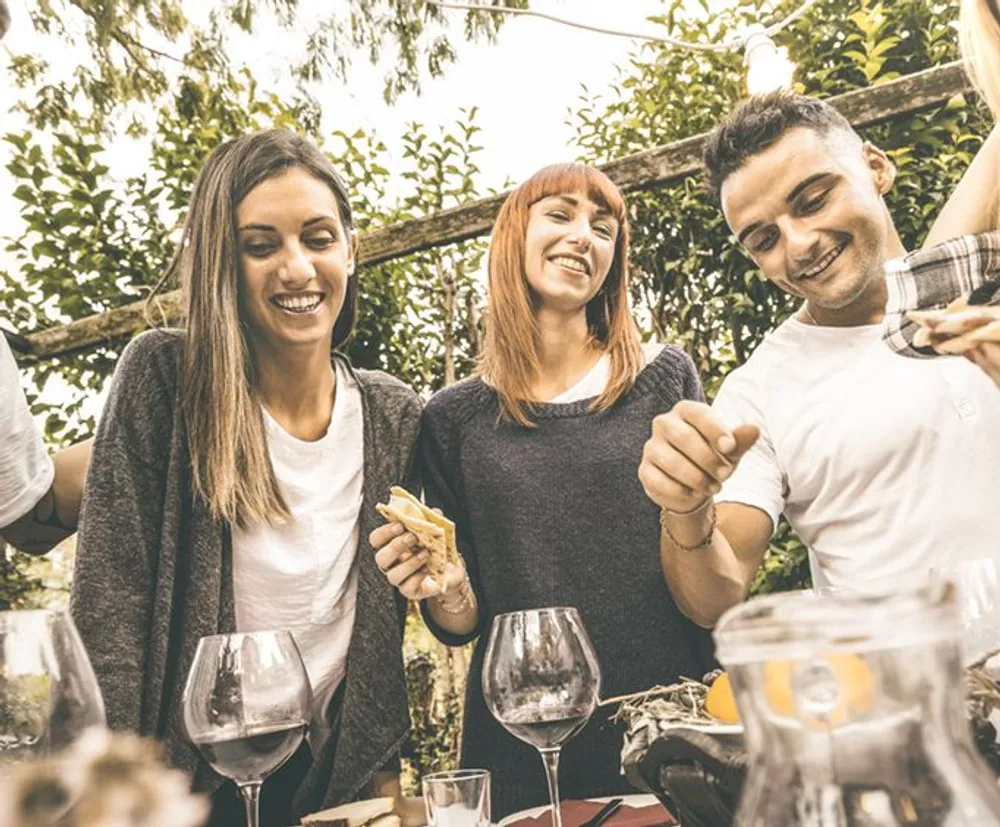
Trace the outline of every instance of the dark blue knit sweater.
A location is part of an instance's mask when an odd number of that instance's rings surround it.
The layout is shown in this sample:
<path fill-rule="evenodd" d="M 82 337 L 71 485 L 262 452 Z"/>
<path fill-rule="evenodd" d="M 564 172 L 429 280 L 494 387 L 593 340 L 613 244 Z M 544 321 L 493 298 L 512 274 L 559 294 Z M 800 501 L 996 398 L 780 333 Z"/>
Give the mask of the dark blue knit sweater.
<path fill-rule="evenodd" d="M 686 619 L 676 607 L 665 584 L 659 560 L 659 510 L 643 493 L 636 473 L 653 418 L 683 399 L 703 399 L 693 362 L 681 350 L 668 346 L 642 371 L 633 387 L 609 411 L 590 413 L 591 400 L 536 406 L 533 418 L 539 427 L 530 430 L 498 421 L 498 395 L 480 379 L 466 380 L 438 393 L 425 408 L 420 443 L 426 499 L 456 521 L 460 546 L 480 603 L 482 623 L 476 633 L 463 639 L 445 633 L 424 613 L 433 632 L 447 644 L 461 644 L 483 632 L 476 645 L 467 688 L 462 750 L 462 765 L 492 770 L 493 819 L 548 801 L 544 772 L 537 751 L 507 733 L 486 710 L 481 684 L 482 659 L 492 616 L 509 611 L 550 606 L 577 606 L 598 653 L 602 671 L 602 698 L 635 692 L 685 676 L 698 678 L 711 666 L 709 635 Z M 563 797 L 578 798 L 628 791 L 619 764 L 623 730 L 608 719 L 615 709 L 599 708 L 586 728 L 564 747 L 560 773 Z"/>

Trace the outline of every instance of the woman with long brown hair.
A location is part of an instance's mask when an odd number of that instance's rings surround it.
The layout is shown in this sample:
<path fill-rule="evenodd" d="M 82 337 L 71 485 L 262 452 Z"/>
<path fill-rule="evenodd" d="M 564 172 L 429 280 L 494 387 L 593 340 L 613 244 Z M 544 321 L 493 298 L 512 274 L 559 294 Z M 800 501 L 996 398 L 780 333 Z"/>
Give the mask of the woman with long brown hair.
<path fill-rule="evenodd" d="M 292 824 L 292 811 L 311 811 L 393 787 L 395 758 L 409 723 L 401 647 L 405 605 L 376 569 L 366 537 L 379 520 L 374 505 L 411 473 L 421 407 L 415 393 L 384 373 L 355 370 L 340 352 L 355 323 L 358 282 L 349 195 L 330 162 L 310 141 L 287 130 L 268 130 L 227 142 L 209 156 L 195 185 L 177 254 L 167 275 L 180 277 L 186 309 L 186 330 L 153 330 L 133 339 L 121 357 L 94 444 L 86 487 L 73 582 L 72 612 L 99 679 L 110 725 L 161 738 L 170 763 L 196 773 L 196 788 L 213 792 L 213 826 L 242 823 L 241 807 L 231 784 L 223 785 L 185 740 L 181 727 L 181 693 L 200 637 L 219 633 L 283 628 L 294 634 L 312 683 L 315 704 L 308 742 L 262 789 L 262 824 Z"/>
<path fill-rule="evenodd" d="M 503 729 L 486 710 L 481 683 L 482 660 L 491 619 L 504 612 L 551 606 L 577 606 L 595 646 L 602 669 L 602 696 L 616 696 L 675 681 L 680 675 L 699 676 L 708 668 L 706 634 L 679 613 L 661 572 L 659 511 L 644 494 L 636 474 L 652 419 L 684 398 L 702 398 L 693 362 L 677 347 L 642 344 L 629 309 L 628 261 L 629 221 L 622 194 L 604 174 L 590 166 L 566 164 L 544 168 L 512 192 L 497 217 L 489 253 L 489 295 L 486 338 L 477 376 L 440 391 L 425 407 L 420 446 L 426 499 L 454 521 L 465 568 L 450 566 L 441 584 L 429 579 L 422 555 L 411 556 L 413 539 L 393 523 L 372 534 L 378 565 L 405 596 L 420 600 L 427 625 L 445 644 L 460 645 L 479 635 L 467 683 L 461 764 L 492 770 L 494 817 L 547 802 L 546 780 L 533 750 Z M 606 795 L 629 789 L 618 768 L 623 734 L 602 708 L 562 752 L 560 778 L 566 798 Z"/>

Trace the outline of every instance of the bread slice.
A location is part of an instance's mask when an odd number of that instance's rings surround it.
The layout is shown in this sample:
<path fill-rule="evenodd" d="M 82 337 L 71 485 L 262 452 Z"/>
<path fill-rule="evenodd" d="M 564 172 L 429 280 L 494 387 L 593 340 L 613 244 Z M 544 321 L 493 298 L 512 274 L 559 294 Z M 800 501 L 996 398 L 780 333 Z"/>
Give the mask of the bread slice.
<path fill-rule="evenodd" d="M 416 537 L 420 547 L 429 553 L 427 568 L 429 574 L 442 584 L 445 567 L 448 562 L 458 563 L 458 555 L 454 522 L 423 504 L 420 500 L 401 487 L 393 486 L 390 490 L 390 501 L 386 504 L 379 503 L 375 507 L 386 520 L 399 522 Z"/>
<path fill-rule="evenodd" d="M 378 822 L 378 827 L 399 827 L 399 819 L 392 814 L 394 802 L 391 796 L 348 803 L 305 816 L 301 820 L 302 827 L 361 827 Z M 395 818 L 395 824 L 388 822 L 384 823 L 380 820 L 387 817 Z"/>

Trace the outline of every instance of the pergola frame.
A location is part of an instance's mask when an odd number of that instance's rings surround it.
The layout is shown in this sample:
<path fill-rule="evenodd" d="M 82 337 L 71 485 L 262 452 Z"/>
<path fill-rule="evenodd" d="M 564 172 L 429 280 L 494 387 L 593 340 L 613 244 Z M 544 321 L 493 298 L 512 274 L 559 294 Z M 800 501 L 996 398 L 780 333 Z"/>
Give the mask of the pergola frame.
<path fill-rule="evenodd" d="M 82 350 L 134 334 L 147 326 L 146 315 L 172 323 L 183 315 L 179 290 L 155 298 L 147 309 L 145 301 L 134 302 L 99 314 L 25 335 L 4 332 L 20 363 L 26 364 Z M 361 234 L 358 267 L 370 266 L 417 252 L 489 234 L 507 192 L 426 216 Z M 935 106 L 972 90 L 959 60 L 877 85 L 830 98 L 830 102 L 858 129 Z M 611 161 L 600 168 L 624 191 L 646 190 L 672 184 L 698 172 L 707 135 L 702 134 Z"/>

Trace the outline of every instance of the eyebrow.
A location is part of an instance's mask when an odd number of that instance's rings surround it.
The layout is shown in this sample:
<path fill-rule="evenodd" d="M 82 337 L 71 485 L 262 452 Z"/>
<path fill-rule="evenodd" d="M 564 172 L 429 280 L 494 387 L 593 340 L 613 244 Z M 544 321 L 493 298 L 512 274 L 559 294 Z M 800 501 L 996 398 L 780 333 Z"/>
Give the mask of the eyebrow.
<path fill-rule="evenodd" d="M 580 203 L 578 199 L 572 196 L 566 195 L 556 195 L 554 196 L 548 196 L 546 200 L 557 200 L 562 201 L 576 207 L 578 207 Z M 596 213 L 598 216 L 605 217 L 614 218 L 611 211 L 607 208 L 598 204 Z"/>
<path fill-rule="evenodd" d="M 239 227 L 238 232 L 255 230 L 260 231 L 275 231 L 275 226 L 256 223 L 251 223 Z M 309 227 L 317 223 L 334 218 L 330 215 L 317 215 L 306 220 L 303 224 L 303 228 Z"/>
<path fill-rule="evenodd" d="M 793 188 L 785 198 L 786 203 L 791 203 L 804 191 L 813 185 L 828 178 L 833 177 L 833 173 L 827 172 L 822 172 L 810 176 L 803 180 Z M 738 237 L 738 242 L 743 243 L 745 238 L 763 226 L 763 222 L 754 222 L 743 230 Z"/>

